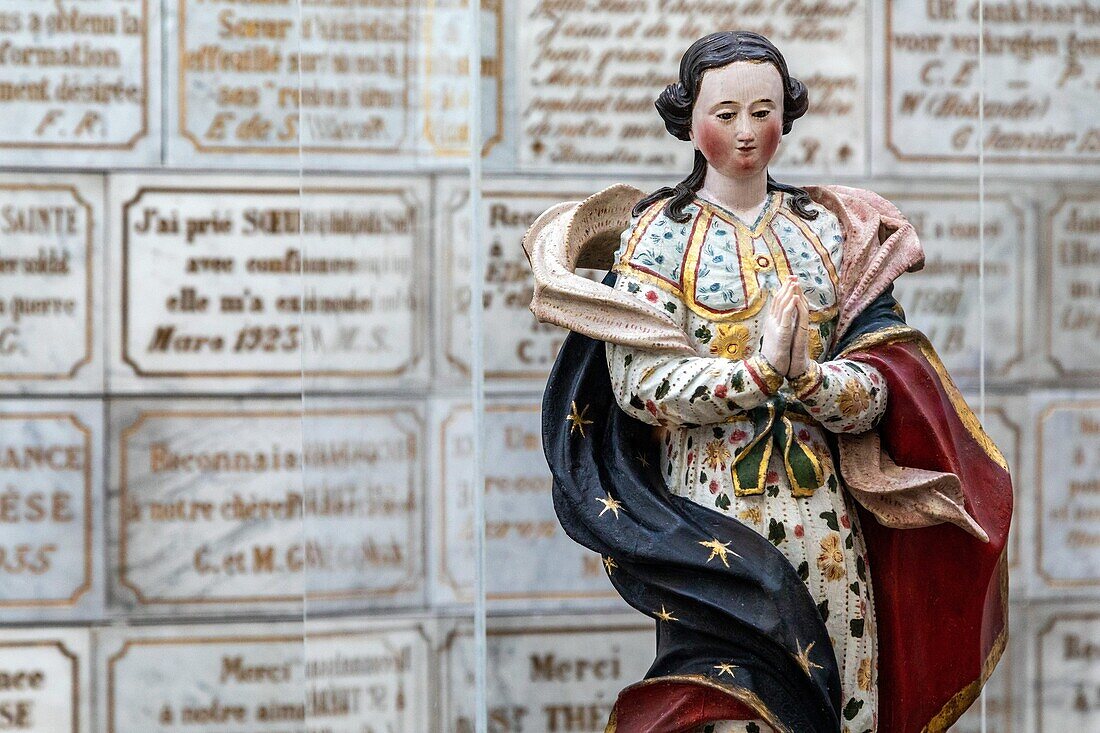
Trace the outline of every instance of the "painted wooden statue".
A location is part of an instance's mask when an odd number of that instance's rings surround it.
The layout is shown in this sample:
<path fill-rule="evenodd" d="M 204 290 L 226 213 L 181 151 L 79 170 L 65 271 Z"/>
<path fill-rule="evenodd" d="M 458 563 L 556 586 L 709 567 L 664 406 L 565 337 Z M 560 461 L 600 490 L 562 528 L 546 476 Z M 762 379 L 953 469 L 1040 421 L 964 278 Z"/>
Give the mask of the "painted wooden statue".
<path fill-rule="evenodd" d="M 621 691 L 607 729 L 617 733 L 788 732 L 905 733 L 946 730 L 976 698 L 1004 647 L 1007 609 L 1005 544 L 1013 504 L 1005 461 L 962 398 L 924 335 L 910 327 L 892 293 L 894 278 L 923 266 L 923 253 L 912 226 L 895 206 L 870 191 L 836 186 L 799 188 L 774 182 L 767 169 L 783 136 L 808 109 L 808 93 L 767 38 L 748 32 L 722 32 L 698 40 L 683 56 L 678 79 L 655 102 L 669 133 L 695 146 L 695 168 L 680 184 L 648 194 L 623 184 L 549 209 L 523 239 L 536 278 L 532 309 L 538 318 L 571 329 L 546 388 L 542 425 L 558 517 L 570 537 L 601 554 L 609 578 L 628 603 L 657 621 L 657 656 L 645 679 Z M 578 266 L 611 270 L 602 285 L 574 274 Z"/>

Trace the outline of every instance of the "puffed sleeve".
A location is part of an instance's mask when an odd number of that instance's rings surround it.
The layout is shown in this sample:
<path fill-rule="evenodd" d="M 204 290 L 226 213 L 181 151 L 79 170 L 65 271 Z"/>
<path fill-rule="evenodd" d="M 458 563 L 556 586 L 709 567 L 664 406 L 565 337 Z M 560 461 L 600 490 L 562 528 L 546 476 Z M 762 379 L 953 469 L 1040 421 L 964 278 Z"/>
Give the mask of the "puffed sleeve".
<path fill-rule="evenodd" d="M 795 396 L 824 427 L 834 433 L 855 433 L 864 432 L 873 428 L 885 410 L 887 398 L 887 385 L 881 373 L 872 366 L 849 359 L 839 359 L 819 364 L 813 361 L 806 373 L 790 382 L 790 386 Z"/>
<path fill-rule="evenodd" d="M 629 414 L 649 424 L 705 425 L 723 422 L 765 402 L 775 394 L 785 379 L 759 354 L 739 361 L 717 357 L 670 355 L 609 343 L 606 352 L 613 391 L 620 407 Z M 616 287 L 634 295 L 665 311 L 683 328 L 687 319 L 683 302 L 675 295 L 643 281 L 618 268 Z"/>

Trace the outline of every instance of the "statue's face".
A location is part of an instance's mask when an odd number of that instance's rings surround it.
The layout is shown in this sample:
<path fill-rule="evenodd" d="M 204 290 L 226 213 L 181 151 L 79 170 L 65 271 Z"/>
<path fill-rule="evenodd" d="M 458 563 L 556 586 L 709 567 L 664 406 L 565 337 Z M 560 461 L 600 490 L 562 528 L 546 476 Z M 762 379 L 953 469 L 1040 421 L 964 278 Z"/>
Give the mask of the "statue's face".
<path fill-rule="evenodd" d="M 773 64 L 738 61 L 719 68 L 711 69 L 704 72 L 692 115 L 691 139 L 707 160 L 710 166 L 729 178 L 749 177 L 766 169 L 777 149 L 782 136 L 783 89 L 781 76 Z"/>

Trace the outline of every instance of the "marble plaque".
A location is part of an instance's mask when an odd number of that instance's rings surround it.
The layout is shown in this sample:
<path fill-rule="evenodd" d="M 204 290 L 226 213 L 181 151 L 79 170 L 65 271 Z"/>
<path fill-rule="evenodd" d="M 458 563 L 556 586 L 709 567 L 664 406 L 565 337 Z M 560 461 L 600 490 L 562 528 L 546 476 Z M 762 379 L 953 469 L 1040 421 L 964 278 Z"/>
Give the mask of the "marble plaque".
<path fill-rule="evenodd" d="M 91 730 L 90 676 L 91 658 L 90 632 L 85 629 L 50 628 L 23 630 L 6 628 L 0 631 L 0 678 L 4 679 L 0 693 L 0 729 L 7 731 L 25 731 L 29 733 L 83 733 Z"/>
<path fill-rule="evenodd" d="M 1064 176 L 1067 170 L 1089 174 L 1100 172 L 1100 126 L 1093 124 L 1093 111 L 1100 102 L 1100 64 L 1095 53 L 1097 10 L 1091 3 L 988 2 L 984 4 L 984 86 L 979 71 L 979 3 L 954 0 L 885 0 L 876 15 L 875 56 L 880 59 L 875 98 L 883 101 L 875 106 L 876 128 L 881 130 L 882 150 L 873 163 L 877 173 L 894 170 L 920 171 L 939 176 L 947 172 L 975 175 L 979 148 L 984 149 L 984 162 L 1001 172 L 1030 176 L 1042 171 Z M 979 130 L 979 91 L 984 91 L 984 131 Z"/>
<path fill-rule="evenodd" d="M 1044 329 L 1044 350 L 1052 367 L 1060 378 L 1077 378 L 1093 385 L 1100 374 L 1100 299 L 1100 217 L 1097 213 L 1100 202 L 1100 193 L 1090 194 L 1077 193 L 1062 195 L 1044 215 L 1042 247 L 1047 260 L 1046 275 L 1040 286 L 1040 302 L 1049 303 L 1048 319 Z"/>
<path fill-rule="evenodd" d="M 62 2 L 58 0 L 1 0 L 0 5 L 0 147 L 5 165 L 72 167 L 86 165 L 152 165 L 160 160 L 160 42 L 159 3 L 154 0 L 86 0 L 82 2 Z"/>
<path fill-rule="evenodd" d="M 103 592 L 101 553 L 102 429 L 103 413 L 100 401 L 7 400 L 0 409 L 0 562 L 0 615 L 10 620 L 17 618 L 49 619 L 94 618 L 102 612 Z"/>
<path fill-rule="evenodd" d="M 1042 588 L 1060 597 L 1073 594 L 1100 595 L 1100 478 L 1100 403 L 1093 394 L 1047 395 L 1035 397 L 1033 408 L 1036 431 L 1037 454 L 1036 499 L 1036 574 Z"/>
<path fill-rule="evenodd" d="M 920 272 L 903 274 L 897 279 L 894 294 L 905 311 L 907 322 L 927 334 L 954 379 L 962 383 L 977 383 L 984 341 L 987 380 L 1002 380 L 1025 373 L 1027 348 L 1024 320 L 1032 309 L 1026 306 L 1025 293 L 1029 227 L 1024 208 L 1003 194 L 985 196 L 984 292 L 979 283 L 983 253 L 980 244 L 979 205 L 977 193 L 891 193 L 882 191 L 914 225 L 925 251 L 925 266 Z"/>
<path fill-rule="evenodd" d="M 691 43 L 716 29 L 737 28 L 762 32 L 781 49 L 792 74 L 809 87 L 810 110 L 784 139 L 772 167 L 777 171 L 822 174 L 859 174 L 865 172 L 867 95 L 866 2 L 820 3 L 724 0 L 709 2 L 690 0 L 595 3 L 522 0 L 519 4 L 518 62 L 519 163 L 522 168 L 646 170 L 687 174 L 692 166 L 693 145 L 669 136 L 652 103 L 668 84 L 676 81 L 680 57 Z"/>
<path fill-rule="evenodd" d="M 557 605 L 575 603 L 622 607 L 622 601 L 608 581 L 600 556 L 580 546 L 563 532 L 554 511 L 551 493 L 551 477 L 542 451 L 540 403 L 535 400 L 493 401 L 487 405 L 483 428 L 484 482 L 487 598 L 497 606 Z M 438 451 L 439 461 L 433 505 L 438 508 L 433 536 L 437 538 L 433 551 L 440 603 L 471 602 L 474 582 L 474 542 L 473 475 L 474 465 L 473 414 L 469 404 L 439 401 Z"/>
<path fill-rule="evenodd" d="M 483 233 L 485 274 L 481 311 L 485 378 L 490 389 L 539 388 L 544 381 L 568 332 L 551 324 L 540 324 L 529 310 L 533 286 L 530 267 L 522 248 L 522 237 L 532 222 L 550 206 L 565 201 L 581 201 L 603 186 L 592 181 L 548 187 L 545 182 L 489 180 L 481 192 L 480 229 Z M 446 356 L 437 363 L 437 372 L 444 381 L 462 383 L 469 379 L 471 335 L 470 307 L 471 293 L 469 230 L 470 202 L 466 183 L 445 178 L 438 189 L 436 223 L 442 274 L 438 287 L 443 291 L 437 308 L 438 320 L 442 325 Z M 596 271 L 582 271 L 594 277 Z"/>
<path fill-rule="evenodd" d="M 112 310 L 118 338 L 112 346 L 110 385 L 115 391 L 299 391 L 305 389 L 395 385 L 422 379 L 427 299 L 421 280 L 428 233 L 424 225 L 426 187 L 413 180 L 365 185 L 350 179 L 311 180 L 301 195 L 297 179 L 258 179 L 245 184 L 236 178 L 186 177 L 112 177 L 110 207 L 114 219 L 112 282 L 119 283 Z"/>
<path fill-rule="evenodd" d="M 204 733 L 376 733 L 428 731 L 429 642 L 422 624 L 416 621 L 343 623 L 312 622 L 308 623 L 147 627 L 105 630 L 98 635 L 97 670 L 99 680 L 98 728 L 106 733 L 173 733 L 182 730 Z"/>
<path fill-rule="evenodd" d="M 0 178 L 0 235 L 4 244 L 0 253 L 0 390 L 7 392 L 101 392 L 103 387 L 102 345 L 105 340 L 102 321 L 103 229 L 103 180 L 97 176 L 43 176 L 11 175 Z"/>
<path fill-rule="evenodd" d="M 490 619 L 488 634 L 487 692 L 490 730 L 532 733 L 558 733 L 566 731 L 597 733 L 603 730 L 619 690 L 643 678 L 654 657 L 653 625 L 649 619 L 637 614 L 602 616 L 598 619 L 570 617 L 527 617 Z M 474 652 L 472 636 L 467 628 L 459 627 L 444 641 L 442 666 L 445 674 L 444 730 L 456 733 L 474 732 Z"/>
<path fill-rule="evenodd" d="M 1063 731 L 1094 731 L 1100 723 L 1100 614 L 1094 609 L 1066 608 L 1053 611 L 1038 627 L 1035 638 L 1036 733 L 1057 733 Z"/>
<path fill-rule="evenodd" d="M 173 36 L 168 59 L 170 114 L 169 162 L 191 168 L 220 164 L 268 168 L 358 168 L 371 161 L 387 166 L 421 164 L 425 158 L 438 165 L 470 156 L 469 12 L 465 0 L 440 0 L 421 4 L 404 0 L 369 3 L 246 3 L 169 0 Z M 485 113 L 486 151 L 499 140 L 503 75 L 502 43 L 503 18 L 499 0 L 482 5 L 486 41 L 480 77 Z"/>
<path fill-rule="evenodd" d="M 115 401 L 110 414 L 114 474 L 111 506 L 114 602 L 132 613 L 288 613 L 308 601 L 310 609 L 417 605 L 423 597 L 423 427 L 417 407 L 367 404 L 361 400 L 326 402 L 311 398 L 303 414 L 300 401 Z"/>

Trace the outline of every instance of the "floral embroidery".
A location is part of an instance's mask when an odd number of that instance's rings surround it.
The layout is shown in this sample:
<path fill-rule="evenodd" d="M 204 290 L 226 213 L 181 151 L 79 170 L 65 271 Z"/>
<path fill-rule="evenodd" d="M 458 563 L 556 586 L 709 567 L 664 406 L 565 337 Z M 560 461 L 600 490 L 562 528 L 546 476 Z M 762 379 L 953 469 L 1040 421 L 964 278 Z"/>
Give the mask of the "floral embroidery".
<path fill-rule="evenodd" d="M 731 456 L 730 451 L 721 440 L 714 440 L 707 443 L 705 447 L 705 464 L 713 470 L 720 468 L 724 469 Z"/>
<path fill-rule="evenodd" d="M 857 684 L 860 690 L 867 691 L 871 690 L 872 674 L 872 661 L 870 657 L 865 657 L 860 662 L 857 674 Z"/>
<path fill-rule="evenodd" d="M 726 397 L 728 393 L 728 388 L 725 384 L 720 384 L 715 386 L 713 392 L 716 397 L 721 399 Z"/>
<path fill-rule="evenodd" d="M 651 291 L 647 291 L 645 298 L 649 301 L 655 303 L 658 301 L 658 296 L 655 291 L 649 290 Z"/>
<path fill-rule="evenodd" d="M 845 383 L 838 398 L 838 409 L 844 417 L 849 418 L 857 415 L 866 410 L 870 403 L 869 398 L 857 379 L 852 378 Z"/>
<path fill-rule="evenodd" d="M 738 515 L 739 518 L 747 522 L 754 524 L 759 524 L 762 518 L 760 509 L 756 507 L 751 507 L 742 511 Z"/>
<path fill-rule="evenodd" d="M 749 329 L 741 324 L 723 324 L 717 325 L 717 334 L 710 346 L 710 354 L 734 360 L 743 359 L 746 355 L 746 350 L 751 338 Z"/>
<path fill-rule="evenodd" d="M 837 581 L 843 579 L 847 573 L 844 564 L 844 556 L 840 546 L 840 536 L 835 534 L 830 534 L 820 542 L 821 551 L 817 559 L 817 566 L 829 581 Z"/>

